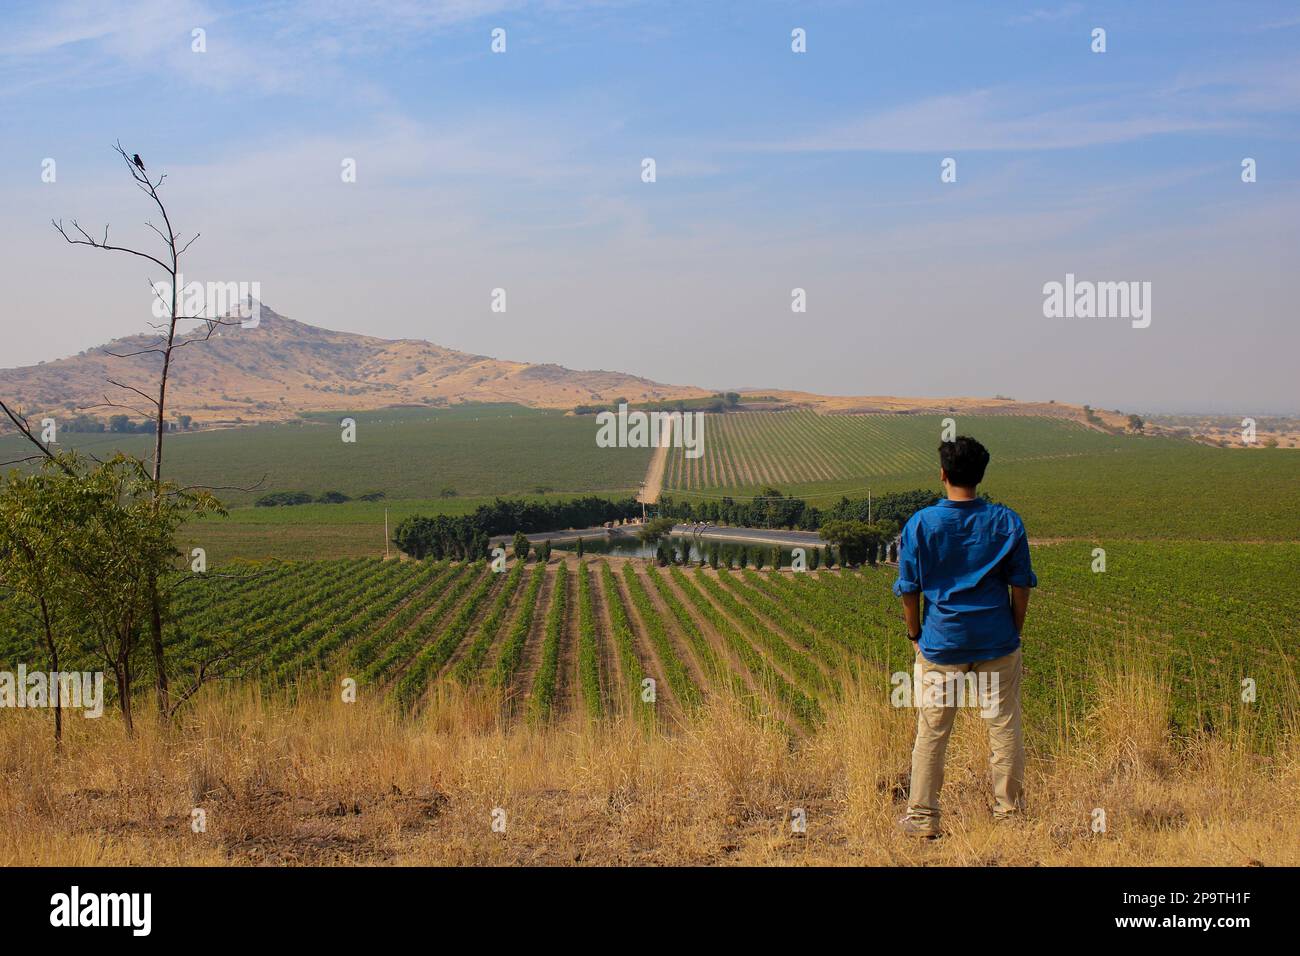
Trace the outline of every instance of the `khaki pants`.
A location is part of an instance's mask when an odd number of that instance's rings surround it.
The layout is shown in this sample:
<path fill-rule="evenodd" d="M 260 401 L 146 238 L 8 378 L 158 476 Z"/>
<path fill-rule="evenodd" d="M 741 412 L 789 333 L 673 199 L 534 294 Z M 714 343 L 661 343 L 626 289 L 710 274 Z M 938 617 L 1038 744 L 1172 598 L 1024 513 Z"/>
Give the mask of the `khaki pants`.
<path fill-rule="evenodd" d="M 973 674 L 990 693 L 982 702 L 985 708 L 977 710 L 986 721 L 990 739 L 995 818 L 1003 818 L 1023 810 L 1024 756 L 1020 693 L 1022 665 L 1020 648 L 1001 658 L 976 663 L 947 665 L 930 662 L 918 653 L 916 659 L 923 687 L 933 687 L 936 681 L 962 682 L 971 680 L 961 675 Z M 918 711 L 917 733 L 913 753 L 909 796 L 908 817 L 935 833 L 939 830 L 939 795 L 943 784 L 945 754 L 957 709 L 951 700 L 935 700 L 928 693 L 916 703 Z"/>

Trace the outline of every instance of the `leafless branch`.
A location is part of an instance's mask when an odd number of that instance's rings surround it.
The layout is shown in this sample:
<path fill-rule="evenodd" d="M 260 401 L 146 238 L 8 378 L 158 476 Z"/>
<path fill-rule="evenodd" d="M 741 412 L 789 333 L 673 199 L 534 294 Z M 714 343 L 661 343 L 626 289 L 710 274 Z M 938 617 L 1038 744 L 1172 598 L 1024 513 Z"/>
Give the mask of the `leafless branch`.
<path fill-rule="evenodd" d="M 243 486 L 233 485 L 223 486 L 198 484 L 185 486 L 176 490 L 173 494 L 191 491 L 227 491 L 250 492 L 258 490 L 263 487 L 269 474 L 264 474 L 259 480 L 251 485 Z"/>
<path fill-rule="evenodd" d="M 241 639 L 230 644 L 215 648 L 211 655 L 199 661 L 193 672 L 191 683 L 179 692 L 173 691 L 168 717 L 174 716 L 178 709 L 191 698 L 209 681 L 220 680 L 233 675 L 237 667 L 246 661 L 251 652 L 267 642 L 266 637 L 252 639 Z"/>
<path fill-rule="evenodd" d="M 69 465 L 50 451 L 48 447 L 39 440 L 32 431 L 26 417 L 10 408 L 6 403 L 0 400 L 0 408 L 24 437 L 40 451 L 40 455 L 49 460 L 55 462 L 66 474 L 73 475 L 76 474 Z"/>
<path fill-rule="evenodd" d="M 166 236 L 150 221 L 146 221 L 145 225 L 153 231 L 164 243 L 169 245 L 174 241 L 175 237 L 170 239 Z"/>
<path fill-rule="evenodd" d="M 111 357 L 126 358 L 135 357 L 147 354 L 165 354 L 165 349 L 159 348 L 151 348 L 147 349 L 143 349 L 132 352 L 120 353 L 111 351 L 106 349 L 104 353 Z"/>
<path fill-rule="evenodd" d="M 108 251 L 117 251 L 127 253 L 151 261 L 165 270 L 170 271 L 170 267 L 155 256 L 126 247 L 112 245 L 107 242 L 108 232 L 106 225 L 103 240 L 97 240 L 85 232 L 79 225 L 76 220 L 72 220 L 72 225 L 83 238 L 77 239 L 68 234 L 61 220 L 51 220 L 52 224 L 68 243 L 75 245 L 84 245 Z"/>
<path fill-rule="evenodd" d="M 148 395 L 139 389 L 125 384 L 112 379 L 108 379 L 109 384 L 115 385 L 120 388 L 134 392 L 156 407 L 157 403 L 156 399 Z"/>
<path fill-rule="evenodd" d="M 128 410 L 147 419 L 150 418 L 152 413 L 147 412 L 126 404 L 111 401 L 107 395 L 103 395 L 104 401 L 87 407 L 90 408 L 115 408 Z"/>
<path fill-rule="evenodd" d="M 45 457 L 40 455 L 32 455 L 26 457 L 0 462 L 0 468 L 4 468 L 16 465 L 23 464 L 34 461 L 40 461 L 45 460 Z"/>

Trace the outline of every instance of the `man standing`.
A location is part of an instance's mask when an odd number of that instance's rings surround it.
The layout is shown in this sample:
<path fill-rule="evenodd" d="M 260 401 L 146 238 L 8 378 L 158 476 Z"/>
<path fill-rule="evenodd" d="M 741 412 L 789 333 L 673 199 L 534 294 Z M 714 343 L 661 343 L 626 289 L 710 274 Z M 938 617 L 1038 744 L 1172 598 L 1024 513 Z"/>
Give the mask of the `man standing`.
<path fill-rule="evenodd" d="M 957 708 L 952 689 L 972 675 L 987 699 L 979 702 L 990 736 L 995 820 L 1014 818 L 1023 809 L 1024 761 L 1020 691 L 1022 673 L 1020 639 L 1029 600 L 1029 589 L 1037 585 L 1023 524 L 1016 512 L 975 495 L 991 456 L 977 440 L 962 435 L 938 448 L 945 498 L 913 515 L 901 533 L 895 594 L 902 599 L 907 635 L 914 645 L 923 699 L 914 702 L 919 712 L 913 753 L 908 811 L 898 824 L 907 835 L 936 838 L 940 831 L 939 796 L 943 781 L 945 753 Z M 925 594 L 924 614 L 919 599 Z"/>

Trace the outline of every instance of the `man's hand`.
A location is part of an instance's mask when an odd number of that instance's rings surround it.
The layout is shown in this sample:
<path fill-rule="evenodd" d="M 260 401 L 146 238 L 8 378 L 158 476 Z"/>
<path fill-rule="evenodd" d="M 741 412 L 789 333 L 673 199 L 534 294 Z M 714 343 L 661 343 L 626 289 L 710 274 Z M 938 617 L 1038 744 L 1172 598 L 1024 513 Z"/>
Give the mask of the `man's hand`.
<path fill-rule="evenodd" d="M 902 595 L 903 616 L 908 636 L 914 642 L 918 640 L 921 632 L 920 603 L 920 593 L 910 593 Z"/>
<path fill-rule="evenodd" d="M 1026 587 L 1011 586 L 1011 601 L 1014 627 L 1018 635 L 1022 633 L 1030 597 L 1030 589 Z"/>

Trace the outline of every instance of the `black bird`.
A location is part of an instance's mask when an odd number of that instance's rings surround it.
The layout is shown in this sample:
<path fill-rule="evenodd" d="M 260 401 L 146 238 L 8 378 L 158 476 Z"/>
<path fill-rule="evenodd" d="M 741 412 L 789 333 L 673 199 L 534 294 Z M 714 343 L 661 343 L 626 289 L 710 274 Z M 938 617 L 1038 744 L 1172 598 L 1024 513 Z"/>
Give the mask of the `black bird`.
<path fill-rule="evenodd" d="M 133 155 L 133 161 L 134 163 L 141 171 L 145 171 L 145 167 L 138 153 Z"/>

